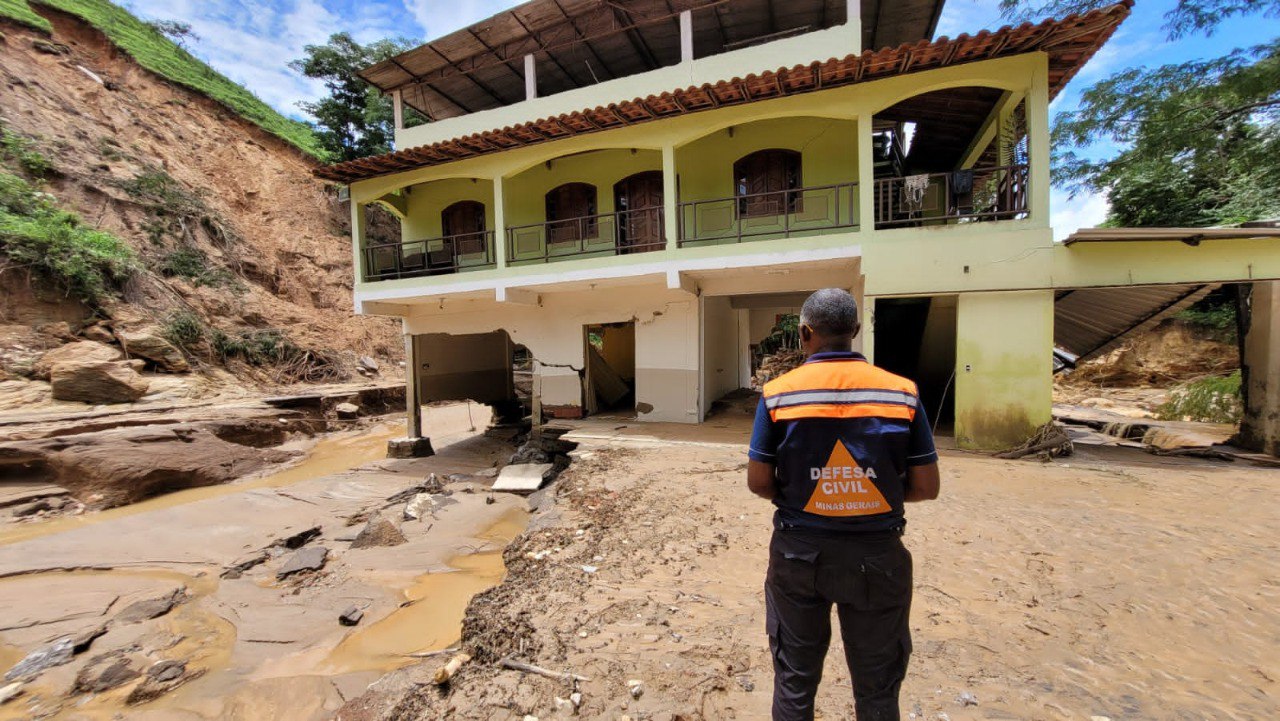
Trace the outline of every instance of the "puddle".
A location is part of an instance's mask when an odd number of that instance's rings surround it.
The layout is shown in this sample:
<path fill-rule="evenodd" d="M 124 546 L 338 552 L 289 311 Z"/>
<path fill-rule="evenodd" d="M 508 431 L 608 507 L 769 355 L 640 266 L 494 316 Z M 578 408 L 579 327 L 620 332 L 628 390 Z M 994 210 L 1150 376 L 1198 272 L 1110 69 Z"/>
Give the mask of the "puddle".
<path fill-rule="evenodd" d="M 348 470 L 386 457 L 386 445 L 389 440 L 404 435 L 404 425 L 388 424 L 365 430 L 332 435 L 317 442 L 302 460 L 278 472 L 247 480 L 183 490 L 147 499 L 133 504 L 77 516 L 69 516 L 42 522 L 15 524 L 0 531 L 0 546 L 7 545 L 137 514 L 170 508 L 235 493 L 264 488 L 281 488 L 307 480 Z"/>
<path fill-rule="evenodd" d="M 501 550 L 527 526 L 528 515 L 514 508 L 477 537 L 489 542 L 486 546 L 495 549 L 455 557 L 447 564 L 454 570 L 421 575 L 404 593 L 405 604 L 384 618 L 347 636 L 331 653 L 322 666 L 326 673 L 343 673 L 357 671 L 390 671 L 417 662 L 410 654 L 442 650 L 455 644 L 461 639 L 461 627 L 466 608 L 473 596 L 501 583 L 506 572 Z"/>

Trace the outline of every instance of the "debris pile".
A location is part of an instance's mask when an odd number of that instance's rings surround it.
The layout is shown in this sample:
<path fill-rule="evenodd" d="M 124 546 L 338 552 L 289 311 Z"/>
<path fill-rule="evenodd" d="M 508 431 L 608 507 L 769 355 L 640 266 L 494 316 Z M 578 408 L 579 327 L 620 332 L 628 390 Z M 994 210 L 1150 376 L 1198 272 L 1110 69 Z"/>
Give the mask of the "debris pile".
<path fill-rule="evenodd" d="M 803 364 L 806 358 L 805 354 L 802 350 L 784 349 L 771 354 L 765 355 L 760 359 L 757 369 L 753 376 L 753 388 L 761 388 L 766 383 Z"/>

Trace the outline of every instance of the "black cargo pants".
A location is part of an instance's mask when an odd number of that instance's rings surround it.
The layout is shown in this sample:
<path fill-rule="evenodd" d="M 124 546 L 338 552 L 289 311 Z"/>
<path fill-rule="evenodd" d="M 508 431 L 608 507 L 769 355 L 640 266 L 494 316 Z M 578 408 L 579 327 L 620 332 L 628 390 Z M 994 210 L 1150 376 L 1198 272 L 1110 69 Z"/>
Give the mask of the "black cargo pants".
<path fill-rule="evenodd" d="M 910 654 L 909 612 L 912 593 L 912 559 L 897 532 L 864 536 L 824 536 L 775 531 L 770 546 L 770 559 L 765 587 L 767 628 L 775 671 L 772 713 L 774 721 L 811 721 L 814 717 L 814 700 L 820 682 L 831 633 L 831 604 L 836 605 L 848 668 L 851 674 L 857 721 L 899 721 L 898 697 Z"/>

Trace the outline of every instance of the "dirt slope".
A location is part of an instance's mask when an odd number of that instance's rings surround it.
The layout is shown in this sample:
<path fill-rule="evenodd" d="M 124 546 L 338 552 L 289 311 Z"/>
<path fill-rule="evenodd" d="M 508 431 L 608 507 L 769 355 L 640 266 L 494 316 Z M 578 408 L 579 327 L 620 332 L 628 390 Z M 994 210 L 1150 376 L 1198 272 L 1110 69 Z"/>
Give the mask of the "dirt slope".
<path fill-rule="evenodd" d="M 0 122 L 51 161 L 54 169 L 45 189 L 92 225 L 123 238 L 138 252 L 146 269 L 125 288 L 121 299 L 98 311 L 114 330 L 162 323 L 183 309 L 195 313 L 207 327 L 233 333 L 248 329 L 282 329 L 296 345 L 334 356 L 350 371 L 360 354 L 390 359 L 398 353 L 398 330 L 388 321 L 352 316 L 348 206 L 310 175 L 315 161 L 208 99 L 157 78 L 112 46 L 101 33 L 71 16 L 40 7 L 55 28 L 51 38 L 12 22 L 0 22 Z M 78 303 L 64 299 L 42 279 L 0 263 L 0 357 L 9 368 L 68 338 L 32 329 L 54 321 L 68 321 L 73 334 L 95 318 Z M 281 380 L 265 372 L 238 374 L 240 381 L 262 384 Z M 172 273 L 175 259 L 188 260 L 186 275 Z M 218 364 L 210 358 L 196 358 L 206 375 Z"/>

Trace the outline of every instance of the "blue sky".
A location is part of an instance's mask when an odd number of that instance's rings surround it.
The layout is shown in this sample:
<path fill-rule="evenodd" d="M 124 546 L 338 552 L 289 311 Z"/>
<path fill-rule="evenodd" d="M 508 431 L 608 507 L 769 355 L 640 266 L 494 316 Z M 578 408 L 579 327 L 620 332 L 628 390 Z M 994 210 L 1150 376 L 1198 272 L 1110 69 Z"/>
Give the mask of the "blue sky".
<path fill-rule="evenodd" d="M 438 37 L 516 4 L 509 0 L 129 0 L 123 3 L 145 19 L 175 19 L 190 23 L 201 39 L 189 48 L 213 67 L 245 86 L 286 115 L 302 117 L 296 103 L 322 95 L 322 86 L 289 70 L 287 62 L 301 56 L 304 45 L 322 43 L 332 33 L 346 31 L 362 42 L 393 36 L 421 39 Z M 1258 17 L 1238 18 L 1222 25 L 1212 37 L 1196 36 L 1168 42 L 1163 17 L 1177 0 L 1139 0 L 1131 18 L 1057 99 L 1051 109 L 1055 113 L 1075 108 L 1084 88 L 1118 70 L 1141 65 L 1152 66 L 1220 55 L 1226 48 L 1255 45 L 1280 35 L 1280 21 Z M 953 36 L 1003 26 L 998 0 L 947 0 L 937 34 Z M 1064 192 L 1054 191 L 1052 224 L 1059 238 L 1078 228 L 1098 224 L 1106 215 L 1106 201 L 1103 197 L 1083 195 L 1070 200 Z M 1111 146 L 1099 145 L 1092 152 L 1101 156 L 1116 151 Z"/>

